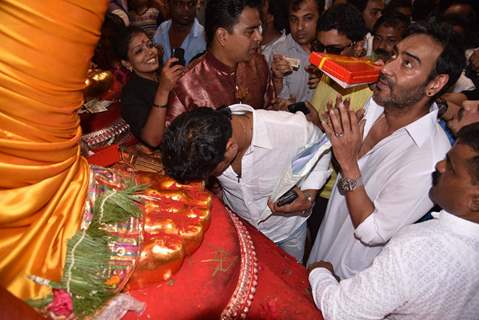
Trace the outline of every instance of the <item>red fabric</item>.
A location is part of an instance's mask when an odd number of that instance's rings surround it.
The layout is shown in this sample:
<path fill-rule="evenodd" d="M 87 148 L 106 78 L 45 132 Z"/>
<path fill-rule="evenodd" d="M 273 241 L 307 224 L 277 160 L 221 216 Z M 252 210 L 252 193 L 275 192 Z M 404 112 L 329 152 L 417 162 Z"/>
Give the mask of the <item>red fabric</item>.
<path fill-rule="evenodd" d="M 161 283 L 139 290 L 133 290 L 128 293 L 147 304 L 146 310 L 140 315 L 132 312 L 127 314 L 126 319 L 217 319 L 228 302 L 237 284 L 240 267 L 240 251 L 236 230 L 228 214 L 223 205 L 218 199 L 214 197 L 212 210 L 211 224 L 199 249 L 190 257 L 186 258 L 180 270 L 169 281 Z M 258 284 L 252 305 L 248 315 L 248 319 L 322 319 L 321 313 L 315 307 L 310 293 L 306 270 L 269 240 L 251 226 L 246 226 L 254 243 L 258 260 Z"/>
<path fill-rule="evenodd" d="M 109 126 L 116 120 L 121 117 L 120 110 L 121 110 L 121 106 L 119 102 L 115 102 L 109 106 L 107 111 L 98 113 L 84 113 L 80 114 L 82 133 L 85 134 L 99 130 Z"/>
<path fill-rule="evenodd" d="M 219 200 L 214 197 L 211 215 L 211 224 L 199 249 L 191 256 L 185 259 L 181 268 L 170 280 L 143 289 L 133 290 L 128 293 L 141 301 L 146 302 L 147 307 L 139 319 L 217 319 L 235 289 L 239 274 L 240 256 L 240 250 L 235 229 L 231 221 Z M 220 262 L 212 261 L 216 259 L 221 260 L 221 252 L 224 252 L 222 269 L 227 269 L 226 273 L 220 270 L 215 273 L 215 268 L 221 268 Z M 138 314 L 130 312 L 125 319 L 136 319 Z M 228 268 L 231 263 L 235 264 Z"/>
<path fill-rule="evenodd" d="M 45 319 L 41 315 L 36 312 L 28 305 L 23 301 L 17 298 L 4 288 L 0 286 L 0 320 L 22 319 L 23 320 L 38 320 Z"/>
<path fill-rule="evenodd" d="M 112 165 L 118 162 L 121 158 L 119 147 L 116 143 L 113 145 L 109 146 L 95 151 L 95 153 L 87 158 L 88 163 L 99 166 L 107 167 Z"/>
<path fill-rule="evenodd" d="M 208 52 L 190 64 L 186 72 L 178 81 L 174 89 L 170 94 L 166 119 L 167 125 L 173 121 L 178 115 L 201 106 L 206 106 L 215 109 L 241 102 L 249 105 L 256 109 L 267 108 L 271 105 L 272 101 L 275 97 L 275 93 L 273 83 L 268 68 L 267 62 L 262 54 L 254 54 L 248 62 L 242 62 L 238 64 L 236 70 L 225 65 L 213 56 L 212 52 Z"/>
<path fill-rule="evenodd" d="M 336 78 L 349 84 L 368 83 L 376 82 L 379 76 L 380 68 L 379 66 L 375 66 L 371 61 L 367 59 L 328 54 L 316 52 L 310 54 L 310 62 L 321 70 L 330 74 Z"/>
<path fill-rule="evenodd" d="M 246 224 L 255 245 L 260 268 L 259 273 L 259 283 L 251 310 L 247 317 L 250 319 L 314 319 L 322 320 L 323 318 L 320 311 L 315 306 L 312 297 L 308 279 L 308 273 L 304 266 L 297 263 L 295 259 L 287 254 L 270 240 L 252 226 Z"/>
<path fill-rule="evenodd" d="M 93 114 L 89 113 L 84 113 L 80 114 L 82 133 L 84 135 L 103 129 L 110 127 L 113 123 L 121 118 L 121 105 L 118 101 L 109 106 L 107 111 Z M 138 140 L 128 131 L 127 135 L 119 141 L 115 141 L 115 143 L 118 143 L 122 146 L 127 146 L 132 145 L 138 143 Z"/>

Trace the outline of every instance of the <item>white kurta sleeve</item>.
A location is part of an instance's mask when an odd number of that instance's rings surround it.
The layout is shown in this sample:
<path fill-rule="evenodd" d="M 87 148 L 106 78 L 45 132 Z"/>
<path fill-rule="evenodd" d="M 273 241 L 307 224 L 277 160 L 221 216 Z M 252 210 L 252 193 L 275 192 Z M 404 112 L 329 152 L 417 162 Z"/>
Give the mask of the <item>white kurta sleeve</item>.
<path fill-rule="evenodd" d="M 400 255 L 400 247 L 394 248 L 386 247 L 383 251 L 375 260 L 372 266 L 352 278 L 344 280 L 338 283 L 328 270 L 321 268 L 313 270 L 309 276 L 313 297 L 316 305 L 321 311 L 325 320 L 382 319 L 407 301 L 403 288 L 408 288 L 408 275 L 403 266 Z"/>
<path fill-rule="evenodd" d="M 384 186 L 376 199 L 372 199 L 375 209 L 371 215 L 367 218 L 356 228 L 355 233 L 356 237 L 362 242 L 368 245 L 380 245 L 385 243 L 404 226 L 412 224 L 421 218 L 433 205 L 428 196 L 428 192 L 432 184 L 431 171 L 432 173 L 432 166 L 428 169 L 418 170 L 418 168 L 424 168 L 426 164 L 416 161 L 412 161 L 399 171 L 394 174 Z"/>

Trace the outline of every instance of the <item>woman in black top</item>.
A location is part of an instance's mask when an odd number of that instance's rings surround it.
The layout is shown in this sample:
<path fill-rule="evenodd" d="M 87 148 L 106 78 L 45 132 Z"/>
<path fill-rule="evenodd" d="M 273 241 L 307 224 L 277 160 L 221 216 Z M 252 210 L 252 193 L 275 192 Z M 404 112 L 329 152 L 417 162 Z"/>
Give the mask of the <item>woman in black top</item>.
<path fill-rule="evenodd" d="M 143 142 L 152 147 L 156 147 L 160 144 L 164 129 L 166 112 L 169 92 L 173 89 L 177 80 L 184 74 L 184 67 L 178 64 L 178 58 L 170 58 L 160 70 L 160 64 L 162 53 L 154 45 L 142 29 L 135 27 L 128 27 L 117 43 L 117 49 L 122 65 L 133 73 L 122 91 L 121 102 L 122 106 L 121 110 L 123 118 L 130 126 L 132 133 Z"/>

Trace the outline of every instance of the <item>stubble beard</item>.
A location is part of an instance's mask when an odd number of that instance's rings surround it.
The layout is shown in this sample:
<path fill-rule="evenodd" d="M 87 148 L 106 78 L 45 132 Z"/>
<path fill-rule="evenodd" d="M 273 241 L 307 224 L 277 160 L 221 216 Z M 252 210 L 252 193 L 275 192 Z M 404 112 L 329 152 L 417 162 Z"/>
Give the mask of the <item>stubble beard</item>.
<path fill-rule="evenodd" d="M 388 78 L 388 87 L 390 92 L 389 96 L 382 98 L 374 93 L 373 95 L 375 102 L 387 109 L 393 110 L 397 112 L 404 112 L 421 100 L 424 96 L 427 83 L 426 82 L 411 90 L 404 89 L 398 91 L 394 89 L 394 85 Z"/>

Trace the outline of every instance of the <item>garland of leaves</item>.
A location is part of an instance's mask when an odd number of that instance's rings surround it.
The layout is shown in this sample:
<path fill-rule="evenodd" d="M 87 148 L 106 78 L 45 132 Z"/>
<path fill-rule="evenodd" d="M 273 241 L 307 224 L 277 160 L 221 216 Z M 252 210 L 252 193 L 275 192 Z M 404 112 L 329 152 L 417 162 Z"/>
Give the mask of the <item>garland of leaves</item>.
<path fill-rule="evenodd" d="M 108 245 L 117 238 L 105 231 L 106 225 L 127 222 L 131 217 L 140 218 L 141 211 L 138 205 L 141 200 L 140 192 L 146 189 L 147 185 L 135 185 L 130 181 L 124 190 L 117 190 L 105 187 L 106 189 L 95 201 L 92 220 L 87 229 L 78 231 L 67 243 L 67 255 L 62 279 L 59 284 L 50 281 L 49 285 L 53 288 L 65 288 L 72 297 L 74 313 L 80 319 L 92 314 L 97 310 L 109 299 L 114 296 L 118 289 L 113 285 L 107 285 L 111 270 L 110 259 L 113 253 Z M 35 307 L 44 306 L 51 302 L 51 295 L 43 299 L 29 302 Z"/>

